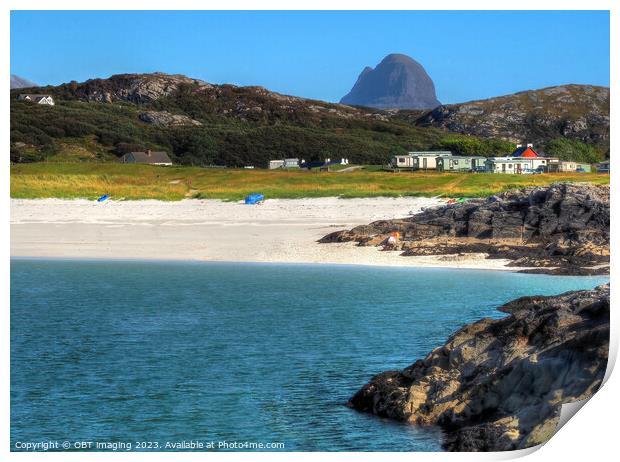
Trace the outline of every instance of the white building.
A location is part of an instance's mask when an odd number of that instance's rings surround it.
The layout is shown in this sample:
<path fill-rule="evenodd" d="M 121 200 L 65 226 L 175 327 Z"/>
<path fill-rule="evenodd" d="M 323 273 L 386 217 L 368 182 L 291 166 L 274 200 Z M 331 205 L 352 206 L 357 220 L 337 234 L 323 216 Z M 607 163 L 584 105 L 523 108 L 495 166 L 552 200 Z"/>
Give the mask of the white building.
<path fill-rule="evenodd" d="M 436 159 L 439 157 L 448 157 L 452 156 L 452 152 L 448 151 L 424 151 L 422 152 L 409 152 L 409 155 L 412 155 L 414 159 L 414 169 L 419 170 L 436 170 L 437 166 Z"/>
<path fill-rule="evenodd" d="M 480 156 L 441 156 L 436 158 L 436 170 L 444 172 L 468 172 L 486 170 L 486 157 Z"/>
<path fill-rule="evenodd" d="M 437 167 L 436 158 L 441 157 L 447 157 L 452 156 L 452 152 L 448 151 L 414 151 L 409 153 L 406 155 L 394 156 L 391 161 L 392 166 L 395 168 L 403 168 L 429 170 L 435 170 Z"/>
<path fill-rule="evenodd" d="M 19 100 L 32 102 L 36 104 L 48 105 L 52 106 L 56 105 L 51 95 L 37 94 L 19 94 L 17 99 Z"/>
<path fill-rule="evenodd" d="M 573 161 L 562 161 L 558 159 L 553 159 L 548 166 L 548 172 L 576 172 L 578 167 L 578 163 Z"/>
<path fill-rule="evenodd" d="M 527 158 L 511 157 L 495 157 L 487 159 L 486 163 L 487 171 L 494 173 L 516 174 L 520 174 L 526 171 L 533 171 L 531 159 Z"/>
<path fill-rule="evenodd" d="M 274 169 L 283 168 L 284 166 L 284 160 L 280 160 L 270 160 L 269 163 L 268 168 L 270 169 Z"/>
<path fill-rule="evenodd" d="M 298 168 L 300 165 L 299 159 L 297 158 L 286 158 L 288 159 L 284 159 L 284 163 L 283 168 Z"/>
<path fill-rule="evenodd" d="M 392 157 L 391 162 L 392 167 L 397 168 L 408 168 L 413 169 L 414 165 L 414 160 L 413 156 L 407 155 L 403 155 L 399 156 L 396 156 Z"/>

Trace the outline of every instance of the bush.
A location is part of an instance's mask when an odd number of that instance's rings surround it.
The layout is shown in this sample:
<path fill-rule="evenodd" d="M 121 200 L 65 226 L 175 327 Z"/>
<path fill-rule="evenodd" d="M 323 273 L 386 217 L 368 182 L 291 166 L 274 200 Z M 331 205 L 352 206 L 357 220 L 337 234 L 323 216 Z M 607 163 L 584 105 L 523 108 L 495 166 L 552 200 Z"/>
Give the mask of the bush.
<path fill-rule="evenodd" d="M 586 163 L 596 163 L 601 161 L 604 157 L 602 152 L 594 146 L 586 144 L 579 140 L 564 138 L 556 138 L 545 144 L 545 153 L 550 156 L 557 157 L 562 160 L 567 160 Z"/>

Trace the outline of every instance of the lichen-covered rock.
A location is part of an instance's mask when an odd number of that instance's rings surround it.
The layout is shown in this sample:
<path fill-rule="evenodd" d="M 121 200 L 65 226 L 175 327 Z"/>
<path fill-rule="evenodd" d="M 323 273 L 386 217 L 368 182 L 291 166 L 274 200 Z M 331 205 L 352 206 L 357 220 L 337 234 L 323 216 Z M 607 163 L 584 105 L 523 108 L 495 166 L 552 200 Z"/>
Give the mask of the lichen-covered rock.
<path fill-rule="evenodd" d="M 551 297 L 537 296 L 517 299 L 499 308 L 510 316 L 497 320 L 484 319 L 465 326 L 450 337 L 446 344 L 433 350 L 429 355 L 401 371 L 389 371 L 377 375 L 351 398 L 349 405 L 358 410 L 420 425 L 440 425 L 446 430 L 445 447 L 457 451 L 491 451 L 519 449 L 545 443 L 555 432 L 562 404 L 587 399 L 600 387 L 606 370 L 609 344 L 609 283 L 590 291 L 574 291 Z"/>

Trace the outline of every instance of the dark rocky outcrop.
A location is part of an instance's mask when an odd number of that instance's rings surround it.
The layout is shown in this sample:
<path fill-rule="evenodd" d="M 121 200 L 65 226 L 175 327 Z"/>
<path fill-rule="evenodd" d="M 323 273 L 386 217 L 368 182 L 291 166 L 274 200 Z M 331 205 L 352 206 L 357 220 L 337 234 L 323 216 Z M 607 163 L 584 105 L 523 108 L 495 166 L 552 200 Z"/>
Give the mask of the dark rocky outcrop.
<path fill-rule="evenodd" d="M 528 268 L 528 272 L 563 274 L 607 274 L 609 270 L 610 216 L 609 187 L 589 184 L 575 184 L 560 183 L 545 187 L 528 188 L 510 191 L 484 199 L 473 199 L 463 203 L 452 204 L 427 210 L 410 218 L 378 221 L 348 230 L 334 232 L 320 239 L 321 243 L 356 241 L 360 246 L 383 245 L 388 250 L 401 250 L 403 256 L 427 255 L 450 255 L 480 253 L 488 254 L 488 258 L 510 259 L 512 266 Z M 386 246 L 388 234 L 395 231 L 401 232 L 401 239 L 396 245 Z"/>
<path fill-rule="evenodd" d="M 398 54 L 390 54 L 383 59 L 379 65 L 374 69 L 366 67 L 359 76 L 351 91 L 340 100 L 341 104 L 355 105 L 385 109 L 433 109 L 441 104 L 436 97 L 434 84 L 422 65 L 406 55 Z"/>
<path fill-rule="evenodd" d="M 184 115 L 175 114 L 165 111 L 147 111 L 139 114 L 140 120 L 153 125 L 166 127 L 173 126 L 178 126 L 191 125 L 198 126 L 202 125 L 202 123 Z"/>
<path fill-rule="evenodd" d="M 576 291 L 550 297 L 539 296 L 519 298 L 498 309 L 510 315 L 500 320 L 485 319 L 465 326 L 450 337 L 446 344 L 435 349 L 427 356 L 401 371 L 384 372 L 374 377 L 350 399 L 349 405 L 358 410 L 420 425 L 438 425 L 446 429 L 444 445 L 446 449 L 456 451 L 500 451 L 526 448 L 546 442 L 556 430 L 562 404 L 586 399 L 596 392 L 602 383 L 607 365 L 609 342 L 609 284 L 590 291 Z"/>

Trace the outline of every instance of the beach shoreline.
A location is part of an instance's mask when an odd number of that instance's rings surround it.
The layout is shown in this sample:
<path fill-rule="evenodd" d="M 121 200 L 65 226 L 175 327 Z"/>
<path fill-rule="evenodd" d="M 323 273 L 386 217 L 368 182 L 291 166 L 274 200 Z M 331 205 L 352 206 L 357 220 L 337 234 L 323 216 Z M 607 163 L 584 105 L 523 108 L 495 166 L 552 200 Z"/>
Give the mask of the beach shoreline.
<path fill-rule="evenodd" d="M 177 202 L 145 201 L 107 201 L 103 203 L 85 200 L 39 199 L 11 199 L 11 257 L 41 258 L 133 260 L 322 264 L 402 267 L 434 267 L 515 271 L 519 269 L 506 266 L 508 260 L 488 259 L 482 254 L 401 257 L 399 251 L 382 251 L 376 247 L 360 247 L 352 243 L 320 244 L 316 241 L 328 233 L 380 220 L 407 217 L 429 207 L 442 205 L 446 200 L 417 197 L 343 199 L 342 198 L 274 199 L 255 206 L 216 200 L 186 200 Z"/>

